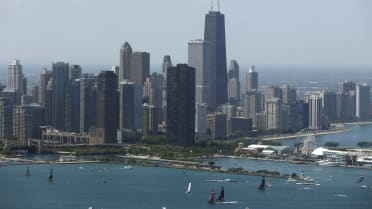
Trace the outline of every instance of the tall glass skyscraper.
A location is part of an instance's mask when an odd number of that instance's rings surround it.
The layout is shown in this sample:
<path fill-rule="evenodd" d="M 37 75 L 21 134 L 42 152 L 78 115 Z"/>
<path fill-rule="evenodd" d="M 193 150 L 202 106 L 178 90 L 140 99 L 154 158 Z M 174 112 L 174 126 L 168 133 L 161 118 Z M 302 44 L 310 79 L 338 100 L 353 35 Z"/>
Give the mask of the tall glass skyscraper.
<path fill-rule="evenodd" d="M 62 130 L 66 129 L 65 128 L 65 89 L 68 83 L 68 81 L 69 63 L 59 62 L 52 64 L 52 92 L 53 90 L 52 97 L 52 126 L 57 129 Z"/>
<path fill-rule="evenodd" d="M 225 24 L 224 15 L 217 11 L 210 11 L 205 17 L 205 21 L 204 40 L 210 42 L 210 63 L 209 84 L 209 89 L 208 104 L 212 109 L 216 109 L 218 106 L 227 102 L 227 74 L 226 51 L 225 28 Z"/>
<path fill-rule="evenodd" d="M 195 144 L 195 68 L 189 66 L 185 64 L 179 64 L 175 67 L 168 67 L 167 72 L 167 139 L 170 144 L 183 145 L 191 145 Z"/>

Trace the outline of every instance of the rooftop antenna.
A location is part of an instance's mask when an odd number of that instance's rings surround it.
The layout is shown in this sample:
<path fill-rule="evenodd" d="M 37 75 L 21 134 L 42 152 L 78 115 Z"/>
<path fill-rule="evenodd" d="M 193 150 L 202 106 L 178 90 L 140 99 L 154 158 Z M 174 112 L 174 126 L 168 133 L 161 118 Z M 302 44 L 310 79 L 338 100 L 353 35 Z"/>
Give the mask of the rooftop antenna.
<path fill-rule="evenodd" d="M 210 7 L 211 11 L 213 11 L 214 7 L 213 9 L 213 0 L 211 0 L 211 9 Z"/>
<path fill-rule="evenodd" d="M 220 5 L 219 0 L 217 0 L 217 5 L 218 3 L 217 7 L 218 5 L 218 13 L 220 10 Z"/>

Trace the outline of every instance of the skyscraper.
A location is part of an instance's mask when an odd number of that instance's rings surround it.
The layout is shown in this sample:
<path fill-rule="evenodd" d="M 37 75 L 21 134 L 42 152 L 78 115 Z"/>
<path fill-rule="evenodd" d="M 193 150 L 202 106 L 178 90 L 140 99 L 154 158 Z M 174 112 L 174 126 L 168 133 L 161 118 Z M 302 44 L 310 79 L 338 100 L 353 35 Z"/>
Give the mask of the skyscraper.
<path fill-rule="evenodd" d="M 52 126 L 55 128 L 60 130 L 64 130 L 65 126 L 65 89 L 68 83 L 68 79 L 69 63 L 59 62 L 52 64 L 52 119 Z"/>
<path fill-rule="evenodd" d="M 8 140 L 12 138 L 13 136 L 13 132 L 12 128 L 13 124 L 13 115 L 12 110 L 13 106 L 9 98 L 0 97 L 0 139 L 3 140 Z"/>
<path fill-rule="evenodd" d="M 208 104 L 208 77 L 210 70 L 210 43 L 202 40 L 195 40 L 188 43 L 188 65 L 195 68 L 196 72 L 195 79 L 196 86 L 195 87 L 195 103 L 197 104 L 204 103 Z"/>
<path fill-rule="evenodd" d="M 324 116 L 328 118 L 330 122 L 336 120 L 337 116 L 337 100 L 337 96 L 336 92 L 332 92 L 324 91 L 322 93 L 322 98 L 323 104 L 322 104 Z"/>
<path fill-rule="evenodd" d="M 323 116 L 322 103 L 322 99 L 316 95 L 312 95 L 307 98 L 309 107 L 309 129 L 322 129 L 323 125 Z"/>
<path fill-rule="evenodd" d="M 13 60 L 8 66 L 8 85 L 7 87 L 14 90 L 16 93 L 16 104 L 20 104 L 20 99 L 22 95 L 27 93 L 24 86 L 25 84 L 25 78 L 22 69 L 22 65 L 21 65 L 19 60 Z"/>
<path fill-rule="evenodd" d="M 45 105 L 45 103 L 47 87 L 49 80 L 51 79 L 52 73 L 45 68 L 44 67 L 41 71 L 40 75 L 39 88 L 39 104 L 43 106 Z"/>
<path fill-rule="evenodd" d="M 133 82 L 126 81 L 122 81 L 119 85 L 119 129 L 140 129 L 142 125 L 142 86 Z"/>
<path fill-rule="evenodd" d="M 210 62 L 209 83 L 209 93 L 208 104 L 212 109 L 216 109 L 218 106 L 227 102 L 227 73 L 226 52 L 225 29 L 225 22 L 224 15 L 217 11 L 209 11 L 209 13 L 205 15 L 205 21 L 204 40 L 210 42 Z"/>
<path fill-rule="evenodd" d="M 255 66 L 250 66 L 248 72 L 246 74 L 246 90 L 248 91 L 255 90 L 253 89 L 258 90 L 258 74 L 255 70 Z"/>
<path fill-rule="evenodd" d="M 24 105 L 16 106 L 15 111 L 15 136 L 18 140 L 24 144 L 26 144 L 28 139 L 41 139 L 41 131 L 42 133 L 40 126 L 44 125 L 44 108 L 41 106 L 37 104 L 31 104 L 29 105 Z"/>
<path fill-rule="evenodd" d="M 230 68 L 228 74 L 228 99 L 230 103 L 232 103 L 237 104 L 240 99 L 240 89 L 239 70 L 239 66 L 236 60 L 231 60 L 230 63 Z"/>
<path fill-rule="evenodd" d="M 267 124 L 267 130 L 281 130 L 282 114 L 282 107 L 281 100 L 278 98 L 274 98 L 266 100 L 266 108 L 267 120 L 266 118 Z"/>
<path fill-rule="evenodd" d="M 338 91 L 341 92 L 346 92 L 355 91 L 356 87 L 356 85 L 353 81 L 347 80 L 343 81 L 341 81 L 339 82 Z"/>
<path fill-rule="evenodd" d="M 95 144 L 116 143 L 116 133 L 118 126 L 118 96 L 117 87 L 118 83 L 117 81 L 117 77 L 113 71 L 101 71 L 97 77 L 97 108 L 96 129 L 94 135 L 89 143 Z"/>
<path fill-rule="evenodd" d="M 370 108 L 370 88 L 367 84 L 363 83 L 365 84 L 357 84 L 356 87 L 356 117 L 360 120 L 366 120 L 369 118 L 370 114 L 369 110 Z"/>
<path fill-rule="evenodd" d="M 82 71 L 81 66 L 79 65 L 71 65 L 69 69 L 69 80 L 80 79 Z"/>
<path fill-rule="evenodd" d="M 136 84 L 143 85 L 144 82 L 147 77 L 149 76 L 150 72 L 150 54 L 146 52 L 134 52 L 132 55 L 132 61 L 131 70 L 130 74 L 131 76 L 129 80 L 136 83 Z"/>
<path fill-rule="evenodd" d="M 152 105 L 145 103 L 143 106 L 143 119 L 142 123 L 143 125 L 142 132 L 144 136 L 152 135 L 157 134 L 158 130 L 158 108 Z"/>
<path fill-rule="evenodd" d="M 90 128 L 94 125 L 95 125 L 96 118 L 96 114 L 95 110 L 96 104 L 97 99 L 94 97 L 93 88 L 96 82 L 96 78 L 94 75 L 84 74 L 83 74 L 80 80 L 80 126 L 79 124 L 80 129 L 80 133 L 88 133 Z"/>
<path fill-rule="evenodd" d="M 295 88 L 288 85 L 283 85 L 279 88 L 281 89 L 282 99 L 282 103 L 285 104 L 291 104 L 296 102 L 296 90 Z"/>
<path fill-rule="evenodd" d="M 179 64 L 175 67 L 169 67 L 167 70 L 167 139 L 170 144 L 187 145 L 193 145 L 195 142 L 195 68 L 190 67 L 185 64 Z"/>
<path fill-rule="evenodd" d="M 128 42 L 125 42 L 122 46 L 120 50 L 120 60 L 119 71 L 119 75 L 118 82 L 120 82 L 126 79 L 130 80 L 131 78 L 131 71 L 132 53 L 132 49 Z"/>
<path fill-rule="evenodd" d="M 66 132 L 70 132 L 79 133 L 80 131 L 80 79 L 74 79 L 68 81 L 68 84 L 65 89 L 65 130 Z"/>
<path fill-rule="evenodd" d="M 171 57 L 169 55 L 165 55 L 163 59 L 162 67 L 163 73 L 163 79 L 162 98 L 163 98 L 162 105 L 162 110 L 163 114 L 162 116 L 163 124 L 166 124 L 167 120 L 167 103 L 166 105 L 167 99 L 167 79 L 167 70 L 168 68 L 173 66 L 171 61 Z"/>
<path fill-rule="evenodd" d="M 168 67 L 172 67 L 173 66 L 172 63 L 170 55 L 165 55 L 163 59 L 162 67 L 164 82 L 163 84 L 166 88 L 167 73 L 167 69 Z"/>

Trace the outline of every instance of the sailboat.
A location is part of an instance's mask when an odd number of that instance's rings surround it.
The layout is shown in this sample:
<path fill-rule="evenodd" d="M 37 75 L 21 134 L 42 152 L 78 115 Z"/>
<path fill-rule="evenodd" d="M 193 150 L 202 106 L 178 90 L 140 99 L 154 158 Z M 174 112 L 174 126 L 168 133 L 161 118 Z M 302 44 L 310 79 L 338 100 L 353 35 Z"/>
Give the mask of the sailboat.
<path fill-rule="evenodd" d="M 224 200 L 224 188 L 222 185 L 219 197 L 217 198 L 217 202 L 223 202 Z"/>
<path fill-rule="evenodd" d="M 188 182 L 188 187 L 186 192 L 185 193 L 187 194 L 191 192 L 191 181 Z"/>
<path fill-rule="evenodd" d="M 215 202 L 215 194 L 214 189 L 213 189 L 209 197 L 208 202 L 210 204 L 214 204 Z"/>
<path fill-rule="evenodd" d="M 52 169 L 51 167 L 50 172 L 48 179 L 50 181 L 52 181 L 53 177 L 53 167 Z"/>
<path fill-rule="evenodd" d="M 265 178 L 266 177 L 262 176 L 261 184 L 259 185 L 258 189 L 263 191 L 263 189 L 264 191 L 266 187 L 265 182 Z"/>
<path fill-rule="evenodd" d="M 25 176 L 31 176 L 31 174 L 29 170 L 29 168 L 28 166 L 26 172 Z"/>

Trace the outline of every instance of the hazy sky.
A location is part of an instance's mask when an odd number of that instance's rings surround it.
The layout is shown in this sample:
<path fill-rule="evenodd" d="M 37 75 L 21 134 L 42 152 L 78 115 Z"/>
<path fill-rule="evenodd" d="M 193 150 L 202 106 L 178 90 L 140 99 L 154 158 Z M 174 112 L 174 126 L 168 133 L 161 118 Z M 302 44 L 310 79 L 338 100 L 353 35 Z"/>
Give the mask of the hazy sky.
<path fill-rule="evenodd" d="M 127 40 L 135 51 L 147 51 L 151 53 L 151 65 L 160 65 L 163 55 L 170 54 L 174 63 L 187 62 L 187 41 L 203 37 L 204 25 L 204 16 L 210 8 L 210 0 L 17 0 L 0 0 L 0 62 L 3 66 L 15 58 L 20 59 L 23 64 L 41 64 L 47 66 L 56 61 L 67 61 L 73 64 L 97 64 L 110 65 L 119 63 L 119 47 Z M 242 65 L 250 64 L 263 65 L 309 65 L 344 66 L 357 65 L 372 66 L 372 0 L 220 0 L 221 12 L 225 14 L 227 46 L 227 59 L 235 59 Z"/>

